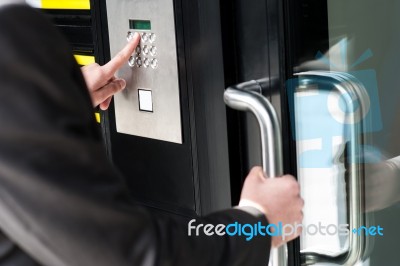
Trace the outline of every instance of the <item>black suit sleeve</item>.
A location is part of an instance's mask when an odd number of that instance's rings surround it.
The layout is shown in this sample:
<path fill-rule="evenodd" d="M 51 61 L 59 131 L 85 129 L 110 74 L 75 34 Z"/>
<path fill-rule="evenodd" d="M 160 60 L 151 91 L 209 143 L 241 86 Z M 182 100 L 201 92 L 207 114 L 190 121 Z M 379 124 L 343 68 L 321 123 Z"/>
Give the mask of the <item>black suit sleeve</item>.
<path fill-rule="evenodd" d="M 103 149 L 101 137 L 96 126 L 90 101 L 83 78 L 66 42 L 47 20 L 34 10 L 25 6 L 9 6 L 0 10 L 0 227 L 3 232 L 39 263 L 50 266 L 198 265 L 266 265 L 271 241 L 266 237 L 258 237 L 246 242 L 244 237 L 226 237 L 188 236 L 188 221 L 182 218 L 156 215 L 145 209 L 132 204 L 119 175 L 110 164 Z M 197 223 L 256 223 L 260 221 L 266 225 L 266 218 L 257 218 L 243 211 L 231 209 L 197 219 Z"/>

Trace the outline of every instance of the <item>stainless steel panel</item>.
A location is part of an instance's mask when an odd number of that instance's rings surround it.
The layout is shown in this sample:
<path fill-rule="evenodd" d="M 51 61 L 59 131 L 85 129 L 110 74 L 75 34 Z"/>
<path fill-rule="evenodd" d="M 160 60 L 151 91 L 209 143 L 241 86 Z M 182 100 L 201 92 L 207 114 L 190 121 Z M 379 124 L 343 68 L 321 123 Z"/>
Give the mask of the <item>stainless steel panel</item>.
<path fill-rule="evenodd" d="M 127 88 L 122 92 L 115 95 L 114 100 L 115 104 L 116 126 L 118 132 L 133 135 L 177 143 L 182 143 L 182 137 L 178 72 L 175 30 L 173 0 L 122 0 L 118 1 L 106 0 L 111 56 L 115 56 L 127 43 L 127 33 L 129 29 L 129 19 L 151 20 L 151 30 L 137 32 L 151 32 L 156 34 L 156 41 L 150 45 L 154 45 L 158 48 L 156 56 L 147 56 L 151 58 L 157 58 L 158 62 L 157 68 L 131 67 L 127 64 L 116 74 L 127 81 Z M 153 112 L 144 112 L 139 110 L 138 89 L 152 90 L 153 100 Z M 151 44 L 140 42 L 142 46 Z"/>

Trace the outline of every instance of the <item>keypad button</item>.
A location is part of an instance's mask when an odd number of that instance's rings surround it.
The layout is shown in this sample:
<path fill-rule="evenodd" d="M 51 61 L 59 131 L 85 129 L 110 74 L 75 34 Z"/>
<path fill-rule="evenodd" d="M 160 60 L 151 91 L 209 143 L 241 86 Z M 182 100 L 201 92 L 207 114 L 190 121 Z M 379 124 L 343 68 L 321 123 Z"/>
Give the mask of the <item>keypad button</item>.
<path fill-rule="evenodd" d="M 148 37 L 149 41 L 152 43 L 156 41 L 156 35 L 154 33 L 150 33 Z"/>
<path fill-rule="evenodd" d="M 131 56 L 128 61 L 128 65 L 131 67 L 134 67 L 136 62 L 136 60 L 134 56 Z"/>
<path fill-rule="evenodd" d="M 158 60 L 155 58 L 152 59 L 150 64 L 153 69 L 157 68 L 158 64 Z"/>
<path fill-rule="evenodd" d="M 149 67 L 150 63 L 150 60 L 147 58 L 145 58 L 143 62 L 143 66 L 146 68 Z"/>
<path fill-rule="evenodd" d="M 135 50 L 137 54 L 140 54 L 141 52 L 141 48 L 139 44 L 136 48 L 136 50 Z"/>
<path fill-rule="evenodd" d="M 142 61 L 141 57 L 137 57 L 136 59 L 136 63 L 138 67 L 141 67 L 142 65 Z"/>
<path fill-rule="evenodd" d="M 154 56 L 157 54 L 157 50 L 156 46 L 151 46 L 150 49 L 150 53 L 153 57 Z"/>
<path fill-rule="evenodd" d="M 127 36 L 127 40 L 128 42 L 131 41 L 134 35 L 134 33 L 130 31 L 128 31 Z"/>
<path fill-rule="evenodd" d="M 147 55 L 149 52 L 149 47 L 146 45 L 144 45 L 142 50 L 145 55 Z"/>
<path fill-rule="evenodd" d="M 143 42 L 147 42 L 149 39 L 148 34 L 146 33 L 142 33 L 141 36 L 141 38 Z"/>

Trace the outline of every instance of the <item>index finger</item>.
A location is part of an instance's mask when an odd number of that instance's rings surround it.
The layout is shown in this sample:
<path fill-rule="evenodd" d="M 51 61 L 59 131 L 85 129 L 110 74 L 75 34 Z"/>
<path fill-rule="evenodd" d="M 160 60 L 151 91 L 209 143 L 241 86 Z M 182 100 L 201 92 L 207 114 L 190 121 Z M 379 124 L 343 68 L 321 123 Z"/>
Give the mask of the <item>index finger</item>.
<path fill-rule="evenodd" d="M 134 33 L 134 34 L 131 41 L 115 56 L 108 63 L 103 66 L 104 71 L 107 76 L 114 76 L 115 72 L 120 68 L 121 68 L 123 64 L 127 62 L 130 57 L 133 53 L 137 46 L 140 40 L 140 36 L 138 33 Z"/>

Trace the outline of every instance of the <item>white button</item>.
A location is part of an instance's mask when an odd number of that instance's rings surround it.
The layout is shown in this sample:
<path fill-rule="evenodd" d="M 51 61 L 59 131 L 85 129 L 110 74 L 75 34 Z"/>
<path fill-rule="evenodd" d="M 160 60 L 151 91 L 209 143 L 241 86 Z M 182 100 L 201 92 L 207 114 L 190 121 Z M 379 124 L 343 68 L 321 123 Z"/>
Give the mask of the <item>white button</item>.
<path fill-rule="evenodd" d="M 143 38 L 141 38 L 143 42 L 147 42 L 148 40 L 148 34 L 146 33 L 142 33 L 141 36 Z"/>
<path fill-rule="evenodd" d="M 153 112 L 152 93 L 152 91 L 148 90 L 142 90 L 140 89 L 138 90 L 139 94 L 139 110 L 142 111 Z"/>
<path fill-rule="evenodd" d="M 141 57 L 137 57 L 136 60 L 137 66 L 140 67 L 142 66 L 142 61 Z"/>
<path fill-rule="evenodd" d="M 150 53 L 153 57 L 154 56 L 157 54 L 157 48 L 154 46 L 153 45 L 150 49 Z"/>
<path fill-rule="evenodd" d="M 155 42 L 156 38 L 156 35 L 154 33 L 150 33 L 148 37 L 150 42 L 152 43 Z"/>
<path fill-rule="evenodd" d="M 128 65 L 131 67 L 134 67 L 135 65 L 135 63 L 136 61 L 134 56 L 131 56 L 128 61 Z"/>
<path fill-rule="evenodd" d="M 143 48 L 143 52 L 146 56 L 149 52 L 149 49 L 147 45 L 144 45 Z"/>
<path fill-rule="evenodd" d="M 128 42 L 132 40 L 134 33 L 130 31 L 128 31 L 127 36 L 127 40 Z"/>
<path fill-rule="evenodd" d="M 145 58 L 143 64 L 146 69 L 150 64 L 150 60 L 147 58 Z"/>
<path fill-rule="evenodd" d="M 151 66 L 153 69 L 157 68 L 158 62 L 159 61 L 155 58 L 154 59 L 153 58 L 151 62 Z"/>

